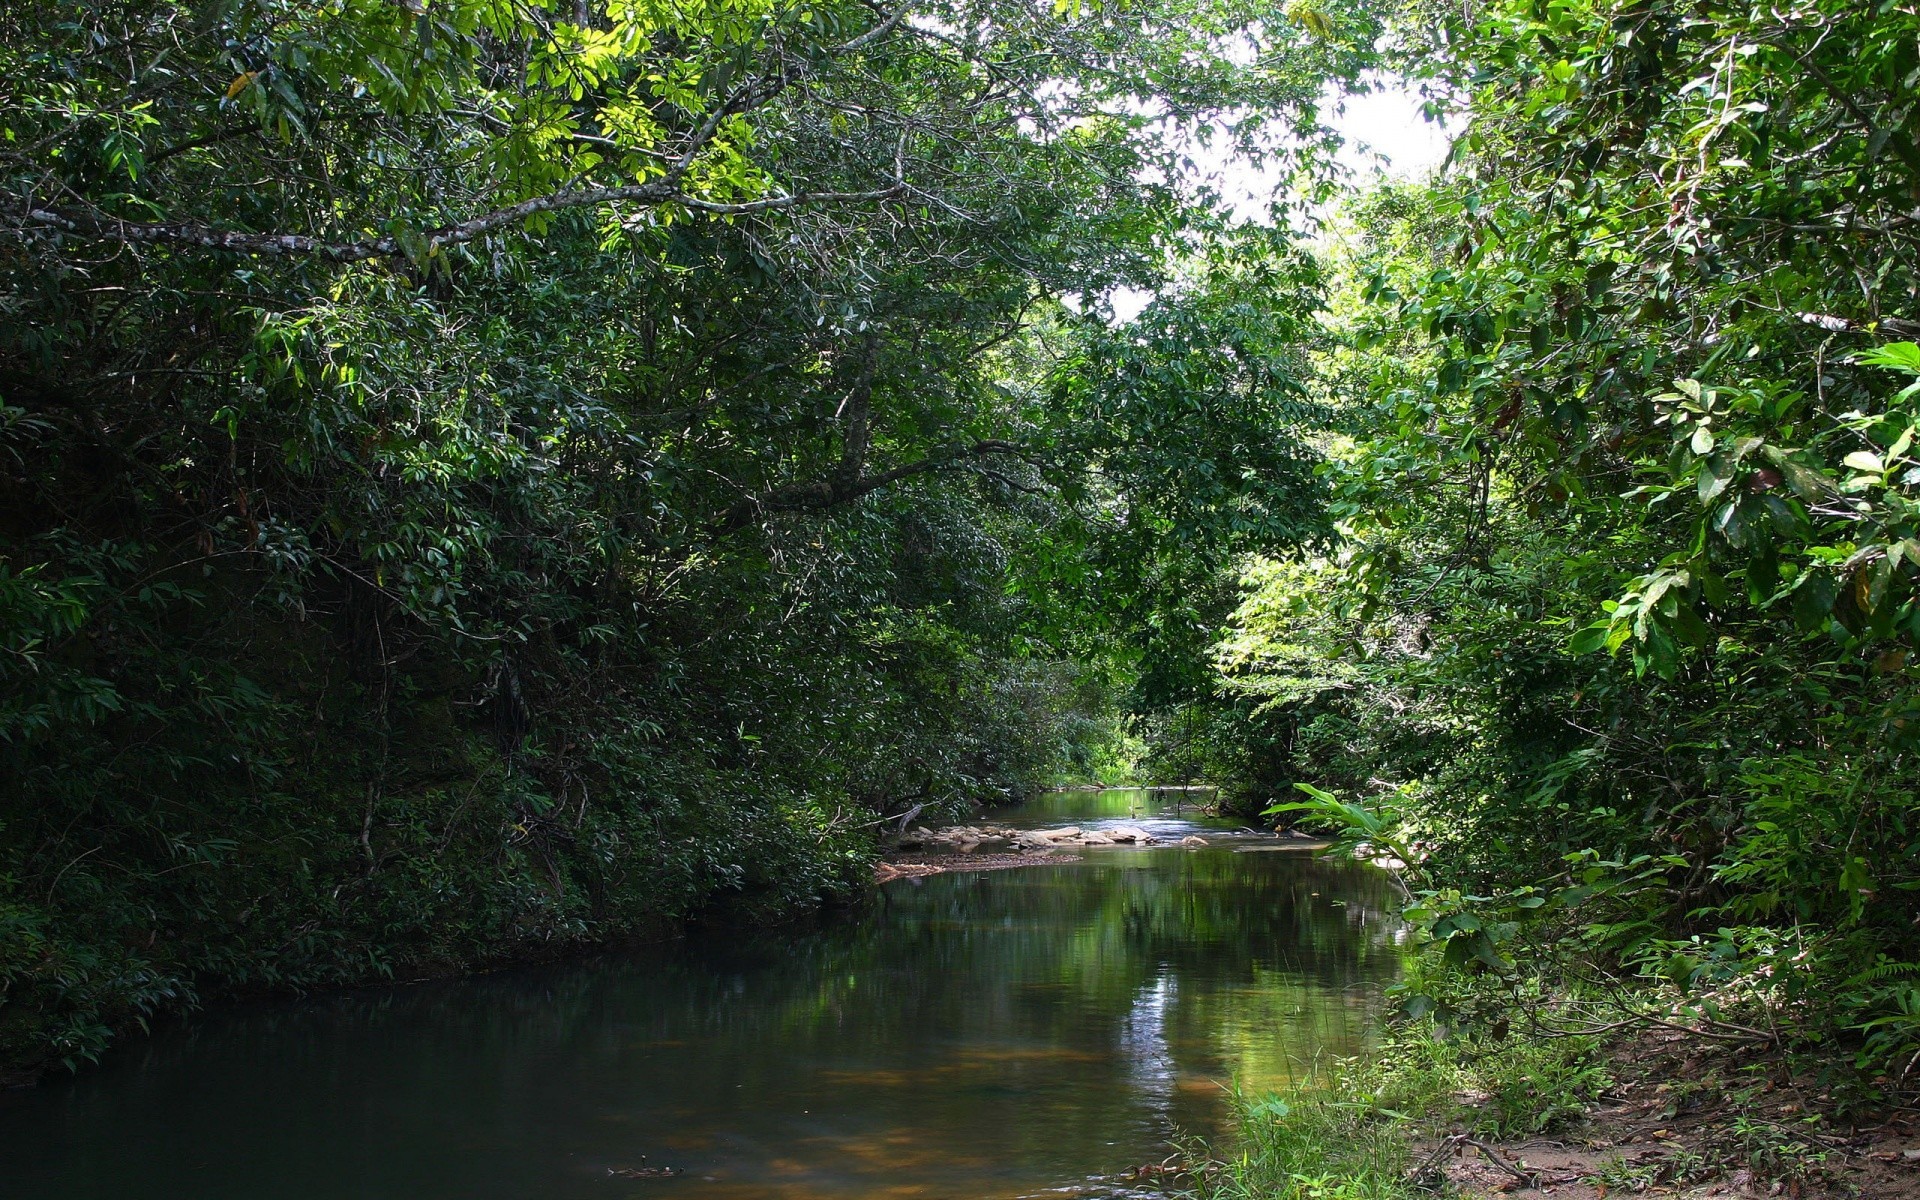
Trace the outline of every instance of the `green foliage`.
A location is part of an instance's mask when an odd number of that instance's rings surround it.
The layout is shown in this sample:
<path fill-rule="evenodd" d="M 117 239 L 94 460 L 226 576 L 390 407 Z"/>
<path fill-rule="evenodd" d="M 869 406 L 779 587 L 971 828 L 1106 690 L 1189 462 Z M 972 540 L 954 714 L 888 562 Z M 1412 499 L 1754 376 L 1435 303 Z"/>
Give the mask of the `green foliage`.
<path fill-rule="evenodd" d="M 1196 1172 L 1199 1194 L 1217 1200 L 1278 1197 L 1301 1200 L 1325 1197 L 1390 1198 L 1425 1194 L 1409 1159 L 1409 1140 L 1416 1133 L 1445 1127 L 1495 1138 L 1525 1138 L 1562 1128 L 1612 1083 L 1589 1039 L 1505 1039 L 1477 1044 L 1442 1036 L 1428 1023 L 1411 1024 L 1368 1056 L 1339 1062 L 1282 1095 L 1237 1096 L 1237 1146 L 1232 1158 L 1202 1162 Z"/>
<path fill-rule="evenodd" d="M 1304 814 L 1331 828 L 1336 839 L 1332 848 L 1363 856 L 1370 847 L 1384 849 L 1403 864 L 1417 857 L 1414 851 L 1396 837 L 1397 823 L 1390 814 L 1359 804 L 1343 801 L 1329 792 L 1304 782 L 1295 782 L 1295 788 L 1308 796 L 1309 800 L 1271 805 L 1264 810 L 1265 815 Z"/>
<path fill-rule="evenodd" d="M 1195 1172 L 1198 1194 L 1211 1200 L 1252 1200 L 1278 1197 L 1288 1200 L 1384 1200 L 1413 1194 L 1405 1181 L 1406 1143 L 1400 1132 L 1381 1119 L 1369 1096 L 1359 1096 L 1342 1068 L 1330 1080 L 1312 1080 L 1283 1095 L 1237 1097 L 1237 1148 L 1232 1158 L 1205 1163 Z"/>
<path fill-rule="evenodd" d="M 1321 414 L 1305 395 L 1305 316 L 1318 300 L 1319 272 L 1288 236 L 1276 230 L 1242 229 L 1213 238 L 1133 321 L 1112 327 L 1089 321 L 1072 357 L 1060 363 L 1050 409 L 1064 426 L 1074 460 L 1099 463 L 1099 477 L 1082 489 L 1069 480 L 1064 495 L 1096 506 L 1085 567 L 1099 577 L 1102 618 L 1132 634 L 1137 647 L 1140 697 L 1147 707 L 1166 706 L 1204 686 L 1205 643 L 1223 613 L 1209 610 L 1210 583 L 1239 556 L 1264 546 L 1312 544 L 1325 541 L 1324 497 L 1305 438 Z"/>
<path fill-rule="evenodd" d="M 1247 565 L 1240 604 L 1215 644 L 1216 762 L 1243 773 L 1238 790 L 1269 804 L 1302 782 L 1322 791 L 1274 812 L 1328 819 L 1415 866 L 1413 917 L 1458 968 L 1508 982 L 1541 971 L 1605 970 L 1698 1020 L 1752 1022 L 1791 1043 L 1855 1037 L 1862 1068 L 1904 1070 L 1915 1054 L 1905 964 L 1917 962 L 1914 754 L 1920 723 L 1913 656 L 1920 633 L 1920 460 L 1914 458 L 1920 251 L 1909 217 L 1920 164 L 1912 150 L 1913 13 L 1813 0 L 1792 6 L 1500 2 L 1471 8 L 1414 5 L 1398 28 L 1397 61 L 1460 130 L 1448 168 L 1433 181 L 1382 185 L 1347 204 L 1327 264 L 1332 289 L 1311 390 L 1338 430 L 1319 469 L 1341 541 L 1324 557 Z M 1892 973 L 1856 979 L 1864 961 Z"/>

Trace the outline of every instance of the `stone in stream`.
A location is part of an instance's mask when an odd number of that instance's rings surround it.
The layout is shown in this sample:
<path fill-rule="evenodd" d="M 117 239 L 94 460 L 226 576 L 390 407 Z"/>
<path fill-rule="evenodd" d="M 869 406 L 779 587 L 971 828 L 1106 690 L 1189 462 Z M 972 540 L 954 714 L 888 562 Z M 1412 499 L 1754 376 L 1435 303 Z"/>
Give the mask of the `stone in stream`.
<path fill-rule="evenodd" d="M 671 1178 L 684 1173 L 682 1168 L 663 1166 L 643 1166 L 633 1167 L 607 1168 L 609 1177 L 634 1179 L 653 1178 Z M 641 1163 L 645 1162 L 645 1156 L 641 1156 Z"/>
<path fill-rule="evenodd" d="M 1196 835 L 1189 835 L 1182 838 L 1179 844 L 1188 847 L 1203 847 L 1209 845 L 1208 841 L 1203 837 Z"/>
<path fill-rule="evenodd" d="M 902 848 L 950 848 L 964 854 L 986 851 L 997 852 L 1010 849 L 1037 850 L 1066 845 L 1100 846 L 1117 844 L 1152 845 L 1157 839 L 1137 826 L 1118 826 L 1104 830 L 1070 826 L 1048 829 L 1024 830 L 988 825 L 959 825 L 932 831 L 920 825 L 908 831 L 897 844 Z"/>

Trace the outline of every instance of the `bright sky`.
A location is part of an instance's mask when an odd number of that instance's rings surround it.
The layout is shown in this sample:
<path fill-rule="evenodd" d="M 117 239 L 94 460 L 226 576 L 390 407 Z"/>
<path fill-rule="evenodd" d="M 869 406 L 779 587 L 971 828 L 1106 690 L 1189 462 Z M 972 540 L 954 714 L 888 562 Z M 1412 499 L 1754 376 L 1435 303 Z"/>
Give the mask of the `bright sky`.
<path fill-rule="evenodd" d="M 1369 93 L 1346 98 L 1343 111 L 1330 123 L 1352 142 L 1364 143 L 1388 160 L 1388 173 L 1399 177 L 1422 175 L 1438 167 L 1447 154 L 1450 132 L 1442 125 L 1429 120 L 1421 113 L 1421 99 L 1401 84 L 1394 83 Z M 1367 167 L 1366 156 L 1353 152 L 1348 165 Z"/>
<path fill-rule="evenodd" d="M 1339 160 L 1363 179 L 1373 173 L 1402 178 L 1425 176 L 1440 165 L 1447 153 L 1450 134 L 1445 127 L 1424 118 L 1419 96 L 1397 81 L 1376 81 L 1374 91 L 1346 97 L 1327 116 L 1328 123 L 1348 142 Z M 1195 157 L 1214 171 L 1225 195 L 1243 217 L 1262 220 L 1279 177 L 1273 170 L 1255 171 L 1245 164 L 1231 161 L 1221 151 L 1202 152 Z M 1326 100 L 1330 110 L 1336 98 L 1330 93 Z"/>
<path fill-rule="evenodd" d="M 1357 183 L 1377 173 L 1388 178 L 1420 178 L 1434 171 L 1446 158 L 1450 135 L 1446 128 L 1423 117 L 1419 96 L 1399 84 L 1389 83 L 1369 93 L 1345 98 L 1342 111 L 1331 115 L 1328 122 L 1348 141 L 1339 161 L 1355 172 Z M 1265 220 L 1280 175 L 1272 169 L 1257 170 L 1218 151 L 1195 153 L 1237 215 L 1248 220 Z M 1151 294 L 1123 288 L 1109 296 L 1117 321 L 1128 321 L 1150 301 Z"/>

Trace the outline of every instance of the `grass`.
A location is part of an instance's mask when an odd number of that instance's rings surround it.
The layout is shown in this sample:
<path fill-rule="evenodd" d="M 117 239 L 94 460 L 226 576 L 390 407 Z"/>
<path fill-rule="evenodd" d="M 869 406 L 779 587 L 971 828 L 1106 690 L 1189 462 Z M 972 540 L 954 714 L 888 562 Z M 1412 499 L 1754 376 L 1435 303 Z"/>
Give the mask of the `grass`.
<path fill-rule="evenodd" d="M 1611 1082 L 1589 1039 L 1510 1039 L 1489 1044 L 1438 1038 L 1430 1024 L 1410 1027 L 1367 1057 L 1341 1061 L 1283 1093 L 1237 1096 L 1237 1132 L 1229 1149 L 1199 1148 L 1188 1156 L 1196 1194 L 1202 1200 L 1402 1200 L 1428 1195 L 1412 1179 L 1414 1143 L 1452 1131 L 1493 1138 L 1525 1137 L 1550 1131 L 1577 1117 L 1591 1099 Z"/>
<path fill-rule="evenodd" d="M 1209 1157 L 1194 1171 L 1200 1197 L 1211 1200 L 1392 1200 L 1412 1194 L 1407 1178 L 1409 1140 L 1395 1123 L 1342 1087 L 1309 1084 L 1283 1095 L 1239 1098 L 1237 1152 L 1230 1158 Z"/>

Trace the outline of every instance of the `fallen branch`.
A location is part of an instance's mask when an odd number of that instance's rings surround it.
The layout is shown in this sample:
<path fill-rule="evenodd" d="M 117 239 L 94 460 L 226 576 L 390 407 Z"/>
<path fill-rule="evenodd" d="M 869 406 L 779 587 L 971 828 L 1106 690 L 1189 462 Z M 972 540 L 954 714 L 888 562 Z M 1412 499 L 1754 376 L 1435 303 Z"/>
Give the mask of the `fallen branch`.
<path fill-rule="evenodd" d="M 1452 1134 L 1442 1140 L 1428 1157 L 1407 1176 L 1417 1186 L 1423 1186 L 1422 1181 L 1430 1178 L 1449 1151 L 1461 1153 L 1465 1147 L 1471 1147 L 1479 1151 L 1483 1159 L 1514 1177 L 1522 1187 L 1533 1188 L 1571 1182 L 1579 1178 L 1578 1174 L 1544 1177 L 1538 1172 L 1527 1170 L 1508 1161 L 1501 1155 L 1499 1148 L 1466 1134 Z"/>

